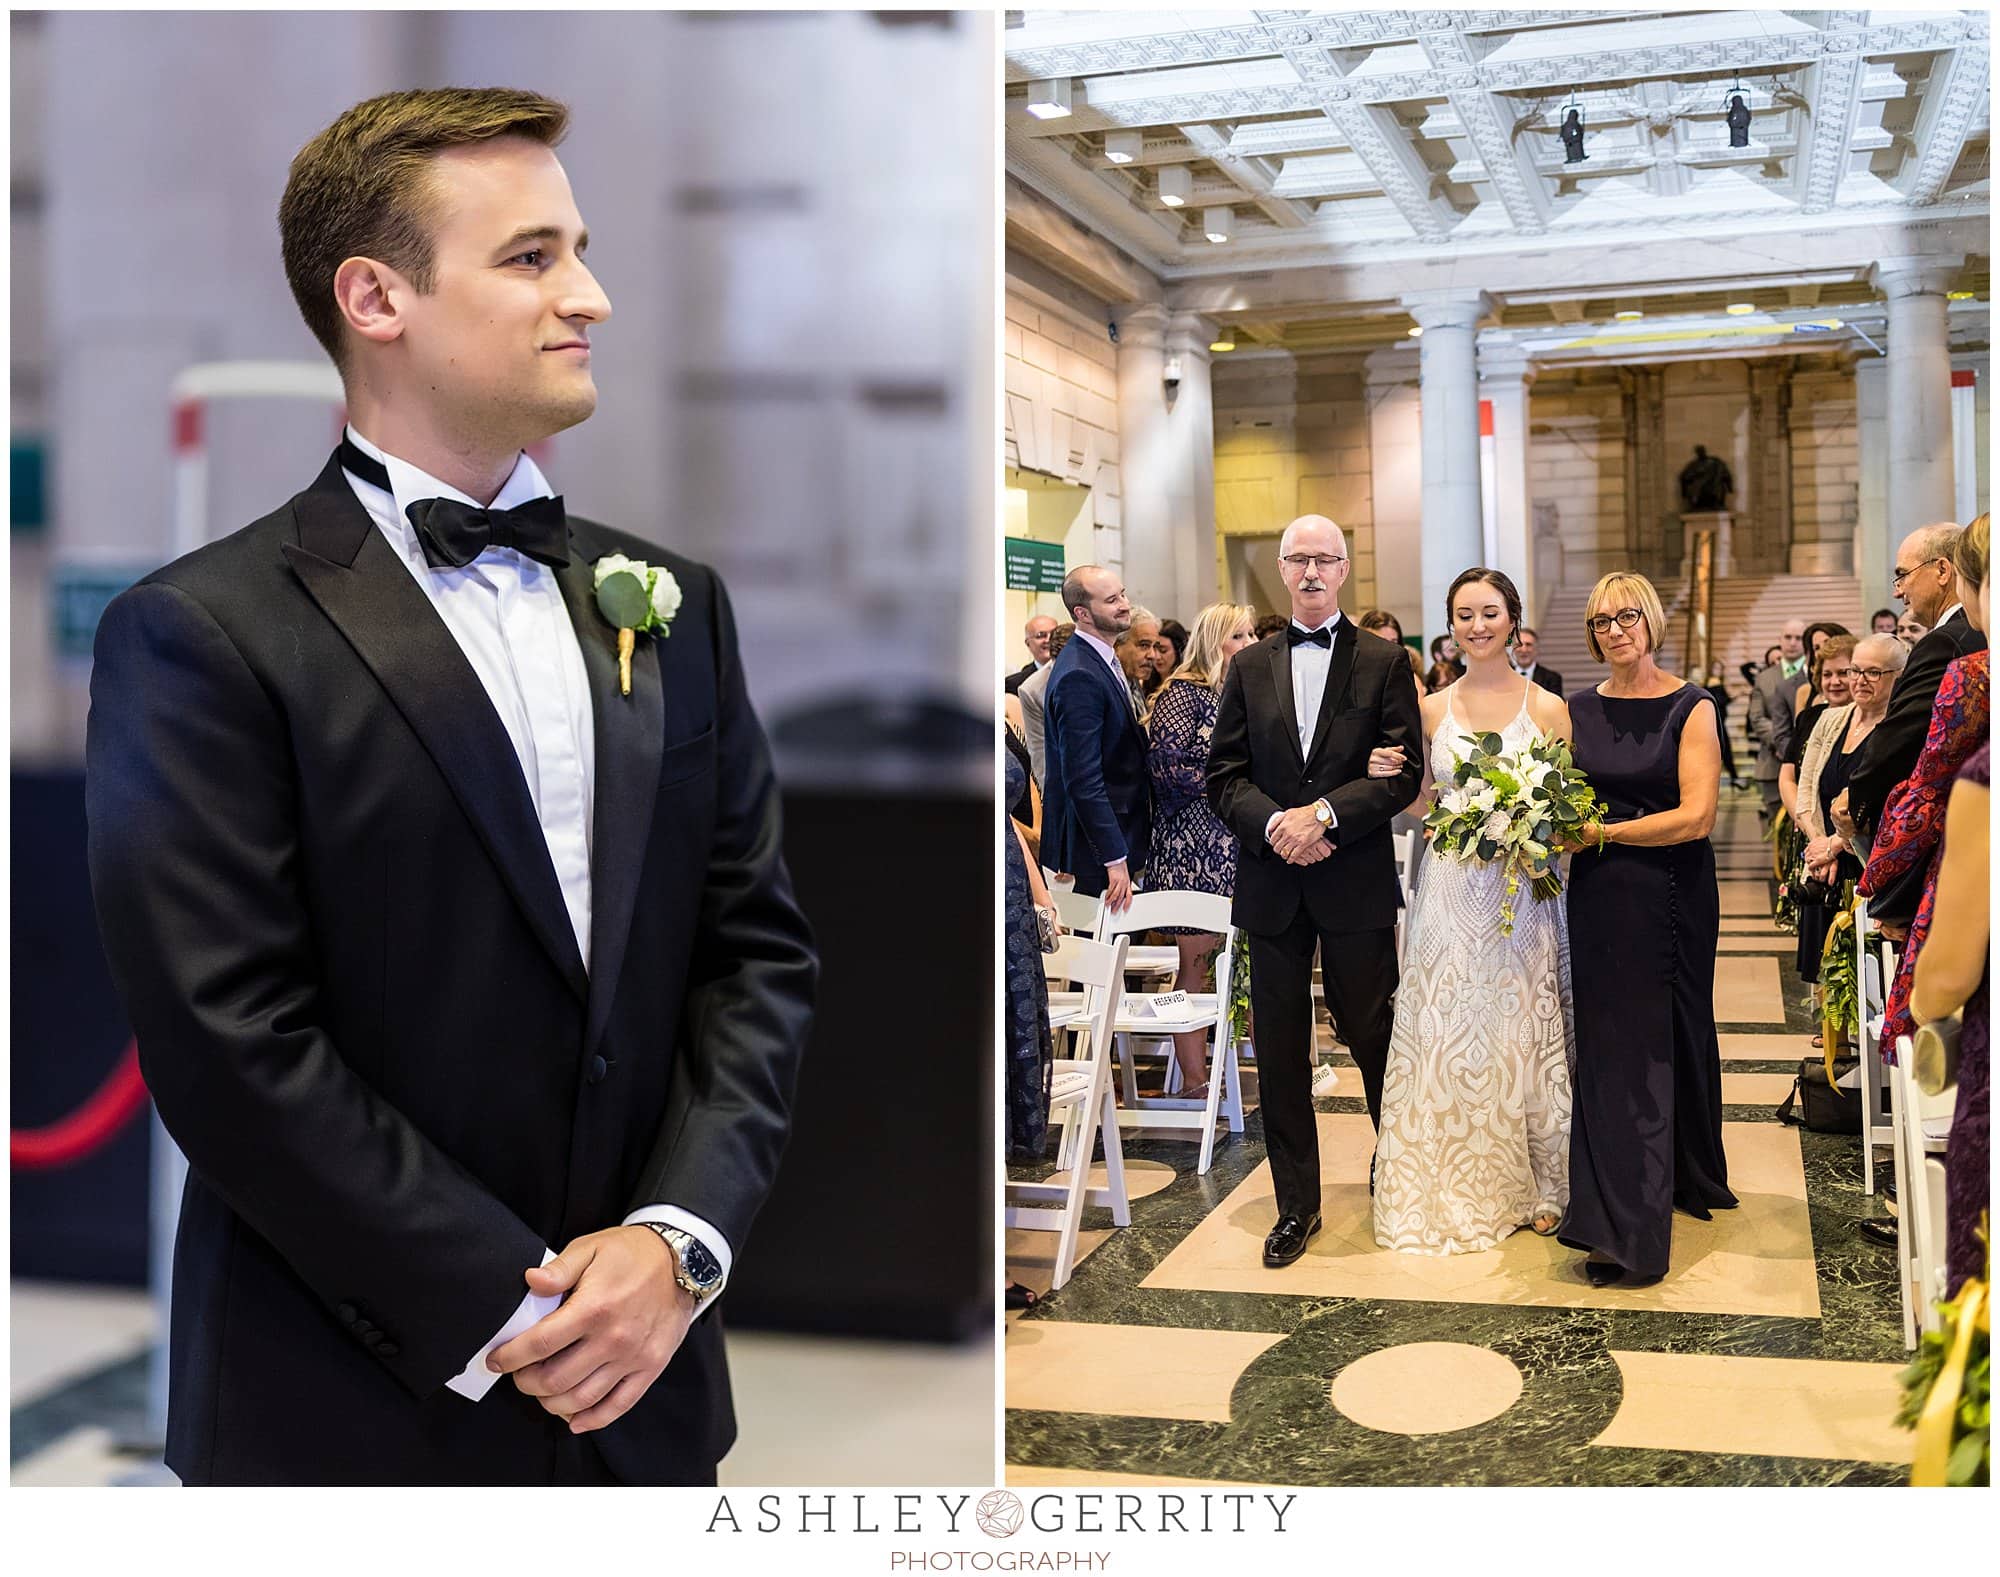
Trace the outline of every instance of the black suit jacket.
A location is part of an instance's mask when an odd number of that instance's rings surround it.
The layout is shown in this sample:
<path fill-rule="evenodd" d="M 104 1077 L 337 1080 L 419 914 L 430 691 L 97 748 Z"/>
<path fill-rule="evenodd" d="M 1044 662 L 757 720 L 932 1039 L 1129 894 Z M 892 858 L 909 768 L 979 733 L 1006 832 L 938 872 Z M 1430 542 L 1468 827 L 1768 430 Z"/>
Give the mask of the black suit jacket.
<path fill-rule="evenodd" d="M 154 573 L 109 605 L 97 635 L 85 779 L 91 873 L 102 937 L 159 1114 L 191 1163 L 175 1257 L 167 1463 L 188 1482 L 365 1483 L 548 1482 L 566 1431 L 505 1378 L 479 1403 L 442 1389 L 518 1306 L 526 1266 L 648 1201 L 681 1204 L 742 1245 L 778 1166 L 817 965 L 780 853 L 778 800 L 763 734 L 747 700 L 729 600 L 711 570 L 579 518 L 560 580 L 588 670 L 596 741 L 591 968 L 586 971 L 515 751 L 478 678 L 445 625 L 331 461 L 311 487 L 271 515 Z M 708 1312 L 640 1403 L 589 1440 L 618 1479 L 641 1482 L 703 1474 L 735 1436 L 717 1311 Z M 618 694 L 614 633 L 594 610 L 590 561 L 614 551 L 669 567 L 685 596 L 668 638 L 639 638 L 629 696 Z"/>
<path fill-rule="evenodd" d="M 1562 677 L 1559 672 L 1539 663 L 1534 666 L 1533 682 L 1549 692 L 1561 698 L 1564 694 L 1562 687 Z"/>
<path fill-rule="evenodd" d="M 1004 692 L 1008 694 L 1016 693 L 1021 683 L 1038 671 L 1037 665 L 1032 662 L 1021 669 L 1007 676 L 1004 682 Z"/>
<path fill-rule="evenodd" d="M 1075 874 L 1077 892 L 1093 897 L 1106 889 L 1106 865 L 1125 858 L 1130 876 L 1141 876 L 1149 852 L 1151 811 L 1146 738 L 1135 717 L 1128 689 L 1088 640 L 1078 637 L 1068 642 L 1056 659 L 1046 688 L 1044 708 L 1045 771 L 1042 861 L 1052 869 Z"/>
<path fill-rule="evenodd" d="M 1861 828 L 1874 828 L 1891 791 L 1911 776 L 1928 733 L 1932 708 L 1947 666 L 1959 657 L 1987 649 L 1985 637 L 1974 629 L 1960 610 L 1917 643 L 1894 686 L 1886 714 L 1867 739 L 1851 769 L 1848 786 L 1850 813 Z"/>
<path fill-rule="evenodd" d="M 1402 646 L 1363 635 L 1344 618 L 1336 636 L 1321 708 L 1309 751 L 1301 756 L 1292 685 L 1291 648 L 1284 630 L 1241 652 L 1230 662 L 1221 695 L 1208 764 L 1208 803 L 1236 837 L 1239 852 L 1232 914 L 1237 924 L 1259 934 L 1275 935 L 1291 924 L 1302 903 L 1321 932 L 1347 932 L 1394 927 L 1399 900 L 1390 821 L 1415 798 L 1421 784 L 1424 741 L 1417 690 Z M 1264 831 L 1272 814 L 1326 798 L 1338 821 L 1334 855 L 1309 867 L 1292 866 L 1270 848 Z M 1367 778 L 1368 755 L 1374 747 L 1401 744 L 1407 765 L 1394 779 Z"/>

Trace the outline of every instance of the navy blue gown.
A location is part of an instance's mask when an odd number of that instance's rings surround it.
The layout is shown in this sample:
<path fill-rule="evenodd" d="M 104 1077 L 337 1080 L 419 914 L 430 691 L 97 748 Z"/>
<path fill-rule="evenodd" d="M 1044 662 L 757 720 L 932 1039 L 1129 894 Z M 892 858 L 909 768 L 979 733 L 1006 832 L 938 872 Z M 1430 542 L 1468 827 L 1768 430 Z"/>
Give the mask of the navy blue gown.
<path fill-rule="evenodd" d="M 1608 1257 L 1638 1281 L 1657 1278 L 1668 1270 L 1672 1211 L 1678 1207 L 1700 1217 L 1738 1203 L 1728 1187 L 1722 1137 L 1719 1044 L 1712 1005 L 1720 902 L 1712 845 L 1705 839 L 1652 849 L 1618 844 L 1572 857 L 1567 914 L 1572 958 L 1576 1054 L 1570 1159 L 1570 1202 L 1559 1231 L 1560 1242 Z M 1713 700 L 1697 685 L 1657 698 L 1606 698 L 1589 689 L 1569 697 L 1576 761 L 1607 805 L 1612 823 L 1675 809 L 1680 802 L 1679 747 L 1682 730 L 1696 706 Z"/>

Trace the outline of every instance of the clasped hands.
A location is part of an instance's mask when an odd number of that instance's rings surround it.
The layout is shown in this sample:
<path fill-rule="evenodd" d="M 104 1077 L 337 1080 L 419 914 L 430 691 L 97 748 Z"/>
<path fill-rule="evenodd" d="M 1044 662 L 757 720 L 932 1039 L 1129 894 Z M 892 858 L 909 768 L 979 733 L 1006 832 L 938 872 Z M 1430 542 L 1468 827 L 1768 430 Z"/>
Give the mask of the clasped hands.
<path fill-rule="evenodd" d="M 1268 840 L 1272 848 L 1289 863 L 1300 866 L 1312 865 L 1331 856 L 1335 846 L 1311 805 L 1285 810 L 1270 828 Z"/>
<path fill-rule="evenodd" d="M 541 1296 L 566 1295 L 560 1307 L 489 1355 L 487 1364 L 495 1373 L 511 1374 L 518 1389 L 567 1422 L 572 1433 L 588 1432 L 612 1423 L 638 1402 L 677 1352 L 697 1311 L 695 1301 L 676 1281 L 673 1249 L 658 1233 L 643 1225 L 619 1226 L 574 1239 L 553 1261 L 526 1271 L 528 1291 Z"/>

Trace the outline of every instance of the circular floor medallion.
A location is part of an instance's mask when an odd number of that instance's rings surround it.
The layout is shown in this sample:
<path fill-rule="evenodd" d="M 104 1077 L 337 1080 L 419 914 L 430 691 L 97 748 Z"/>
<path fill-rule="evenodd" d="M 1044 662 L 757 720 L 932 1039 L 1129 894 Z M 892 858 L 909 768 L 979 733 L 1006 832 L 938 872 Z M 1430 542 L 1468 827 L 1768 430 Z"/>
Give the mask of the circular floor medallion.
<path fill-rule="evenodd" d="M 1498 1417 L 1520 1398 L 1524 1385 L 1522 1373 L 1510 1359 L 1485 1347 L 1455 1342 L 1419 1342 L 1381 1349 L 1353 1361 L 1335 1375 L 1329 1388 L 1332 1405 L 1353 1422 L 1377 1431 L 1413 1436 L 1446 1433 L 1472 1427 Z"/>

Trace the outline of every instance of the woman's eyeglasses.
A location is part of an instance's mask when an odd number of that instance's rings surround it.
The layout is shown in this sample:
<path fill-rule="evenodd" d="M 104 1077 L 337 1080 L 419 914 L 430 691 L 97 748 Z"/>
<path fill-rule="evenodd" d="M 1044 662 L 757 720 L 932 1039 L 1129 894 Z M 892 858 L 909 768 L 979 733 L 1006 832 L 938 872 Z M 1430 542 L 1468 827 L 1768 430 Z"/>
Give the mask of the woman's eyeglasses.
<path fill-rule="evenodd" d="M 1596 615 L 1587 620 L 1588 627 L 1593 633 L 1602 634 L 1608 632 L 1614 622 L 1621 628 L 1629 630 L 1639 624 L 1643 616 L 1639 609 L 1626 608 L 1613 615 Z"/>
<path fill-rule="evenodd" d="M 1895 677 L 1899 670 L 1879 668 L 1857 668 L 1848 670 L 1848 677 L 1852 680 L 1866 680 L 1873 685 Z"/>

